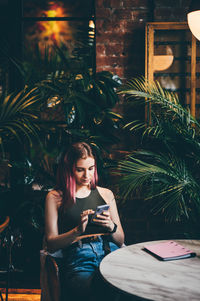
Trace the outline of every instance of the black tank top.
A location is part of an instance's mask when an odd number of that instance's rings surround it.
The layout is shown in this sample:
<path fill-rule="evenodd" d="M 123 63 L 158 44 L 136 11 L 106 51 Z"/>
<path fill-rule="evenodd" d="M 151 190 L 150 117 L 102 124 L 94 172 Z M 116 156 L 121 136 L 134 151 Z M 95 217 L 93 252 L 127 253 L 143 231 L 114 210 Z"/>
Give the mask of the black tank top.
<path fill-rule="evenodd" d="M 103 199 L 96 188 L 90 192 L 89 196 L 88 196 L 84 198 L 76 198 L 76 203 L 71 207 L 63 214 L 59 213 L 59 218 L 58 222 L 59 230 L 59 234 L 70 231 L 72 229 L 78 225 L 80 221 L 80 215 L 84 210 L 91 209 L 95 210 L 97 206 L 106 204 L 105 200 Z M 95 225 L 90 223 L 87 224 L 86 231 L 82 234 L 84 235 L 89 234 L 93 234 L 105 232 L 105 230 L 100 226 Z"/>

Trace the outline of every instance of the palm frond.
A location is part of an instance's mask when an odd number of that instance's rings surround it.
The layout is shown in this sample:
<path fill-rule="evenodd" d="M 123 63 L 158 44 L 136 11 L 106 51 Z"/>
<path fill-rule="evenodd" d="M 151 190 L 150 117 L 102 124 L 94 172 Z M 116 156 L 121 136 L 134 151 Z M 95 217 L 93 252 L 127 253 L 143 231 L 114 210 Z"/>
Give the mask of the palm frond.
<path fill-rule="evenodd" d="M 118 167 L 118 172 L 120 175 L 120 181 L 119 185 L 123 196 L 125 199 L 137 190 L 143 191 L 144 199 L 152 202 L 152 212 L 156 214 L 161 213 L 164 213 L 167 217 L 170 211 L 170 220 L 180 220 L 182 215 L 185 215 L 188 219 L 190 215 L 191 199 L 197 209 L 200 205 L 200 197 L 193 198 L 195 194 L 197 197 L 200 186 L 192 175 L 184 161 L 170 154 L 168 156 L 147 151 L 137 151 L 125 160 L 119 162 Z M 176 208 L 176 210 L 172 210 L 172 208 Z"/>
<path fill-rule="evenodd" d="M 23 136 L 27 138 L 31 145 L 31 138 L 36 137 L 35 138 L 39 139 L 38 134 L 38 125 L 34 122 L 38 118 L 37 114 L 34 114 L 34 105 L 38 102 L 39 98 L 38 94 L 36 94 L 36 88 L 29 91 L 20 91 L 19 93 L 15 93 L 9 94 L 6 98 L 1 97 L 0 102 L 0 131 L 1 139 L 0 143 L 2 149 L 4 149 L 4 145 L 8 140 L 10 138 L 16 138 L 19 143 L 23 143 Z"/>
<path fill-rule="evenodd" d="M 174 115 L 174 118 L 178 118 L 178 119 L 183 121 L 187 120 L 188 126 L 193 124 L 200 128 L 200 126 L 196 119 L 191 116 L 190 112 L 182 107 L 179 102 L 177 94 L 170 92 L 163 88 L 161 86 L 158 81 L 149 81 L 142 77 L 140 78 L 136 78 L 130 81 L 123 86 L 122 85 L 118 91 L 119 94 L 124 94 L 131 98 L 138 99 L 139 102 L 141 102 L 141 99 L 145 99 L 148 102 L 150 102 L 155 105 L 159 105 L 163 109 L 165 110 L 165 113 Z"/>

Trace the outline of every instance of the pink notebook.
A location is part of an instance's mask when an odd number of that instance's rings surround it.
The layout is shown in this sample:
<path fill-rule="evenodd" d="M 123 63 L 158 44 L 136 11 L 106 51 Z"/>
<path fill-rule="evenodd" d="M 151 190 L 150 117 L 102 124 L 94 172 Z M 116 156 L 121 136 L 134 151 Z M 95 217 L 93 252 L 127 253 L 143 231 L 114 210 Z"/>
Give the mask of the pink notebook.
<path fill-rule="evenodd" d="M 144 250 L 154 256 L 160 260 L 166 261 L 169 260 L 174 260 L 192 257 L 196 256 L 196 253 L 175 242 L 176 241 L 166 241 L 168 242 L 163 242 L 156 244 L 144 246 Z"/>

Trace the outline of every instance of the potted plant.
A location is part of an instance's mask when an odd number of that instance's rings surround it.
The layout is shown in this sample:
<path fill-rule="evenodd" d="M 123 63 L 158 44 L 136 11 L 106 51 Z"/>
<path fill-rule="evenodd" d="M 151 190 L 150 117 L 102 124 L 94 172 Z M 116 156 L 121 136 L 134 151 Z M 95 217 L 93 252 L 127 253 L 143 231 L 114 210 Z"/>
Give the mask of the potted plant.
<path fill-rule="evenodd" d="M 19 92 L 13 93 L 6 96 L 1 95 L 0 100 L 0 146 L 1 150 L 0 155 L 1 177 L 1 184 L 5 185 L 1 186 L 1 190 L 7 191 L 13 183 L 10 183 L 8 179 L 9 177 L 8 175 L 15 164 L 12 159 L 12 154 L 17 151 L 17 147 L 22 146 L 25 142 L 31 146 L 33 140 L 36 139 L 38 140 L 39 126 L 34 122 L 38 117 L 35 107 L 39 99 L 39 96 L 36 92 L 36 88 L 34 89 L 25 89 Z M 1 217 L 3 214 L 3 210 L 1 210 Z M 2 199 L 1 204 L 2 206 Z"/>
<path fill-rule="evenodd" d="M 125 126 L 132 132 L 137 132 L 141 139 L 140 147 L 133 152 L 118 164 L 118 173 L 121 175 L 119 183 L 124 198 L 129 197 L 139 190 L 142 197 L 145 201 L 146 205 L 153 214 L 158 214 L 164 217 L 167 222 L 182 222 L 186 224 L 186 230 L 190 236 L 199 236 L 198 223 L 200 215 L 200 153 L 200 123 L 190 114 L 190 110 L 183 107 L 180 103 L 177 95 L 162 88 L 158 82 L 151 82 L 144 78 L 135 78 L 123 86 L 118 92 L 127 96 L 127 101 L 137 105 L 146 103 L 151 105 L 151 123 L 147 124 L 144 120 L 134 120 Z M 191 224 L 192 228 L 188 229 Z"/>
<path fill-rule="evenodd" d="M 120 78 L 114 79 L 113 74 L 109 72 L 94 72 L 86 63 L 85 58 L 77 54 L 72 57 L 69 56 L 66 49 L 55 45 L 54 50 L 46 48 L 45 53 L 41 54 L 38 48 L 29 55 L 29 61 L 23 61 L 20 65 L 16 64 L 24 78 L 24 85 L 36 88 L 40 96 L 40 116 L 39 123 L 42 129 L 40 136 L 43 143 L 39 151 L 37 145 L 30 153 L 31 161 L 39 162 L 37 174 L 42 174 L 42 169 L 48 171 L 50 178 L 45 171 L 44 177 L 49 179 L 49 185 L 52 185 L 54 181 L 53 174 L 53 162 L 59 154 L 61 149 L 73 140 L 85 139 L 92 143 L 99 155 L 103 150 L 104 158 L 99 158 L 102 166 L 99 166 L 103 176 L 105 176 L 105 172 L 103 172 L 104 159 L 108 158 L 111 146 L 119 141 L 118 134 L 122 119 L 121 115 L 116 113 L 112 110 L 119 100 L 116 90 L 120 85 Z"/>

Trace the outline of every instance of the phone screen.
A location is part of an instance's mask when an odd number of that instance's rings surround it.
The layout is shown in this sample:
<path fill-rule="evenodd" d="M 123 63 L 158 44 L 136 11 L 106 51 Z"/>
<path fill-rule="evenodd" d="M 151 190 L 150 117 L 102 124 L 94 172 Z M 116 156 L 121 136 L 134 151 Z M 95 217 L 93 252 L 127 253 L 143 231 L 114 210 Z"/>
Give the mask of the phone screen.
<path fill-rule="evenodd" d="M 109 210 L 110 206 L 108 205 L 100 205 L 102 206 L 98 206 L 96 209 L 96 210 L 91 219 L 91 222 L 93 222 L 93 219 L 97 218 L 97 215 L 99 215 L 103 213 L 103 211 Z"/>

